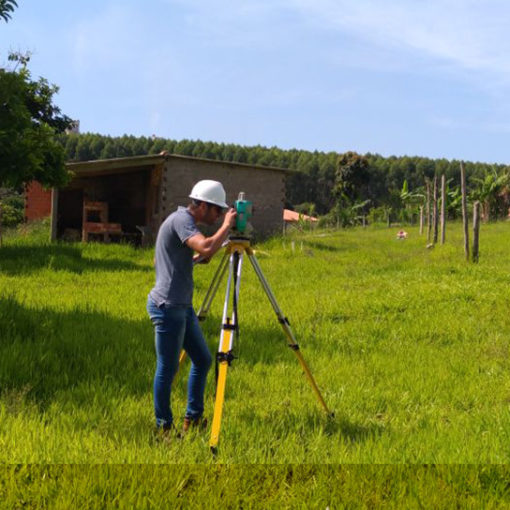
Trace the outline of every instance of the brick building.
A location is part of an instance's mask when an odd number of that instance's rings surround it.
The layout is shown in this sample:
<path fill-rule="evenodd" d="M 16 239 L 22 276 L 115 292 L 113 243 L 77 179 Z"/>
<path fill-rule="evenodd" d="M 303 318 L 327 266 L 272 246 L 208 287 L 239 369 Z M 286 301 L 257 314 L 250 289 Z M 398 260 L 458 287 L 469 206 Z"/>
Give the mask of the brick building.
<path fill-rule="evenodd" d="M 52 221 L 52 239 L 86 240 L 96 237 L 106 240 L 112 238 L 132 240 L 136 242 L 152 242 L 162 221 L 180 205 L 187 205 L 190 191 L 194 183 L 202 179 L 213 179 L 222 182 L 226 190 L 228 203 L 233 203 L 240 191 L 244 191 L 248 199 L 254 203 L 254 214 L 251 222 L 257 235 L 266 236 L 282 230 L 285 193 L 285 177 L 289 171 L 284 169 L 166 154 L 71 163 L 66 166 L 74 174 L 71 182 L 63 189 L 45 190 L 37 183 L 32 183 L 27 187 L 26 200 L 26 219 L 31 220 L 51 215 Z"/>

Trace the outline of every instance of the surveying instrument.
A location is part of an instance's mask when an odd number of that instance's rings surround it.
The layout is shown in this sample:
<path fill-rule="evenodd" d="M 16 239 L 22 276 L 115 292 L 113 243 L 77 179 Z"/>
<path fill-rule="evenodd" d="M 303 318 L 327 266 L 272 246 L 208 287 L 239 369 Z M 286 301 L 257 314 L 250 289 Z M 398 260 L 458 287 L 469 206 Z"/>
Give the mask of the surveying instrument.
<path fill-rule="evenodd" d="M 245 199 L 245 195 L 242 191 L 235 203 L 236 217 L 236 225 L 225 246 L 225 252 L 207 291 L 203 302 L 197 314 L 199 321 L 205 320 L 220 283 L 228 270 L 228 276 L 223 311 L 222 324 L 219 345 L 216 357 L 216 389 L 214 411 L 209 445 L 213 453 L 216 452 L 219 439 L 228 368 L 234 359 L 233 351 L 235 335 L 239 333 L 237 307 L 240 291 L 241 273 L 244 255 L 246 254 L 267 296 L 287 339 L 287 344 L 295 354 L 314 392 L 323 408 L 329 417 L 333 417 L 322 396 L 313 376 L 304 359 L 291 329 L 289 321 L 282 312 L 260 267 L 253 251 L 248 233 L 251 226 L 248 222 L 252 214 L 252 202 Z M 181 352 L 180 363 L 185 359 L 185 351 Z M 229 305 L 232 297 L 232 306 Z"/>

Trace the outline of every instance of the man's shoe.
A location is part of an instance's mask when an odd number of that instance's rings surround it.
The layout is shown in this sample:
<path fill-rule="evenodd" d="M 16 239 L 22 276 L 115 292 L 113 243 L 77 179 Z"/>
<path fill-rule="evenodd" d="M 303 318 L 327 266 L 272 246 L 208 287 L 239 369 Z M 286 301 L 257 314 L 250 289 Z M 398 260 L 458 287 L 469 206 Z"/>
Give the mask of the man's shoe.
<path fill-rule="evenodd" d="M 157 427 L 154 434 L 156 442 L 169 443 L 173 441 L 173 440 L 178 439 L 176 440 L 182 439 L 182 435 L 176 428 L 173 424 L 171 425 L 165 425 L 161 427 Z"/>
<path fill-rule="evenodd" d="M 182 432 L 187 433 L 190 428 L 198 430 L 205 430 L 208 422 L 206 418 L 202 417 L 194 418 L 187 416 L 185 416 L 183 423 Z"/>

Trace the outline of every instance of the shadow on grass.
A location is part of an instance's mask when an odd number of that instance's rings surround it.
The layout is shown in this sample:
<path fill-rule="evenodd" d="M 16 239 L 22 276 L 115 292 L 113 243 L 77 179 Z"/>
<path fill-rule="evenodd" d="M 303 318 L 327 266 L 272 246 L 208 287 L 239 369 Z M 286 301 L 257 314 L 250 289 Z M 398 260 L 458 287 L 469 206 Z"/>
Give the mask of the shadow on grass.
<path fill-rule="evenodd" d="M 346 251 L 345 247 L 331 245 L 319 242 L 318 242 L 306 240 L 302 242 L 304 247 L 316 249 L 316 250 L 321 251 L 333 252 Z"/>
<path fill-rule="evenodd" d="M 23 245 L 5 246 L 0 249 L 0 272 L 12 276 L 27 274 L 46 268 L 57 271 L 62 270 L 80 274 L 87 271 L 115 271 L 130 270 L 151 271 L 155 270 L 149 265 L 140 265 L 120 259 L 94 259 L 83 257 L 82 251 L 79 247 L 60 244 L 42 245 Z"/>
<path fill-rule="evenodd" d="M 286 411 L 270 412 L 264 415 L 259 414 L 254 410 L 246 411 L 240 414 L 241 419 L 249 423 L 256 428 L 266 429 L 270 428 L 276 437 L 280 436 L 284 437 L 290 430 L 304 438 L 311 434 L 315 436 L 322 434 L 327 437 L 335 437 L 340 436 L 346 441 L 352 443 L 360 443 L 379 436 L 386 430 L 383 426 L 376 424 L 362 425 L 351 421 L 344 416 L 338 417 L 328 417 L 325 413 L 311 410 L 303 417 L 295 414 L 290 407 Z"/>
<path fill-rule="evenodd" d="M 351 421 L 345 416 L 326 416 L 322 412 L 320 415 L 316 413 L 308 416 L 306 421 L 310 428 L 315 428 L 320 427 L 326 436 L 333 436 L 340 435 L 347 441 L 356 443 L 365 441 L 365 440 L 379 436 L 386 430 L 385 427 L 379 424 L 371 423 L 367 425 L 362 425 Z"/>
<path fill-rule="evenodd" d="M 110 393 L 117 391 L 123 394 L 140 395 L 150 393 L 155 362 L 152 327 L 149 320 L 122 320 L 94 310 L 75 309 L 70 311 L 60 312 L 50 309 L 32 309 L 21 304 L 12 298 L 0 298 L 0 392 L 16 394 L 35 402 L 42 411 L 55 400 L 78 406 L 86 404 L 91 399 L 101 398 L 101 390 L 108 386 Z"/>
<path fill-rule="evenodd" d="M 111 392 L 136 396 L 145 395 L 151 392 L 155 363 L 153 328 L 148 317 L 138 320 L 119 319 L 101 311 L 78 307 L 72 310 L 60 311 L 49 308 L 31 308 L 10 297 L 0 299 L 0 395 L 7 392 L 35 401 L 42 411 L 55 400 L 72 402 L 72 405 L 87 405 L 91 399 L 108 398 L 100 396 L 105 387 Z M 242 355 L 240 360 L 234 360 L 236 366 L 241 360 L 243 365 L 250 367 L 260 363 L 271 365 L 281 363 L 295 365 L 295 373 L 298 378 L 301 370 L 293 352 L 286 346 L 283 333 L 278 325 L 273 328 L 252 325 L 243 332 L 241 349 L 237 344 L 235 353 Z M 219 339 L 221 321 L 219 317 L 211 316 L 209 326 L 204 332 L 212 353 L 216 352 Z M 189 370 L 189 359 L 178 378 L 179 387 L 184 393 Z M 214 366 L 210 374 L 214 378 Z"/>
<path fill-rule="evenodd" d="M 342 437 L 351 442 L 362 442 L 370 438 L 379 436 L 383 433 L 385 429 L 383 426 L 376 424 L 371 424 L 367 426 L 354 423 L 343 417 L 329 419 L 324 428 L 326 434 L 329 435 L 340 434 Z"/>

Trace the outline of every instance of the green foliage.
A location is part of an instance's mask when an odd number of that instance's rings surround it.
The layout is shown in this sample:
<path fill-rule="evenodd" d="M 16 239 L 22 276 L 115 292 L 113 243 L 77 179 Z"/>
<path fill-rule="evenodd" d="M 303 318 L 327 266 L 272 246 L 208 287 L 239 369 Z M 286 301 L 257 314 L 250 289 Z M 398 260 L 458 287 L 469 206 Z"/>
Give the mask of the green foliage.
<path fill-rule="evenodd" d="M 425 201 L 425 194 L 422 187 L 412 191 L 409 190 L 407 181 L 405 178 L 400 195 L 401 204 L 400 211 L 400 221 L 412 222 L 419 211 L 419 207 L 424 205 Z"/>
<path fill-rule="evenodd" d="M 8 22 L 11 17 L 11 13 L 15 10 L 13 9 L 18 6 L 16 1 L 14 0 L 0 0 L 0 18 L 1 18 L 6 22 Z"/>
<path fill-rule="evenodd" d="M 447 214 L 450 219 L 456 219 L 462 216 L 462 194 L 460 186 L 455 186 L 452 188 L 451 184 L 451 180 L 446 181 L 446 206 Z"/>
<path fill-rule="evenodd" d="M 8 227 L 14 227 L 24 221 L 24 199 L 22 195 L 18 193 L 12 192 L 2 198 L 1 193 L 0 194 L 0 208 L 2 208 L 2 225 Z"/>
<path fill-rule="evenodd" d="M 337 196 L 344 196 L 351 200 L 367 197 L 367 187 L 370 179 L 369 162 L 367 158 L 354 152 L 348 152 L 339 156 L 338 161 L 338 166 L 336 176 L 336 185 L 334 191 Z"/>
<path fill-rule="evenodd" d="M 473 181 L 476 187 L 471 193 L 472 199 L 481 201 L 482 207 L 482 217 L 487 221 L 491 216 L 500 217 L 507 217 L 510 203 L 510 172 L 508 168 L 502 169 L 492 168 L 485 173 L 484 178 L 474 178 Z"/>
<path fill-rule="evenodd" d="M 316 206 L 313 202 L 303 202 L 305 203 L 295 205 L 293 210 L 301 214 L 305 214 L 309 216 L 315 216 Z"/>
<path fill-rule="evenodd" d="M 27 67 L 29 56 L 14 54 L 8 58 L 21 66 L 19 70 L 0 70 L 0 186 L 17 187 L 34 179 L 44 184 L 52 186 L 64 184 L 68 178 L 65 166 L 65 153 L 61 144 L 55 139 L 55 135 L 64 131 L 70 124 L 70 119 L 61 113 L 59 108 L 53 104 L 53 97 L 59 88 L 49 84 L 43 77 L 34 82 Z"/>

